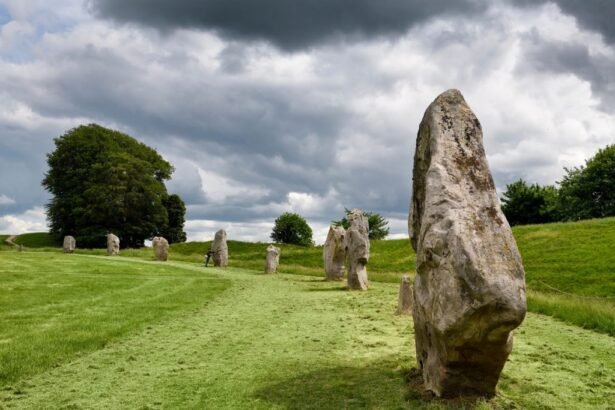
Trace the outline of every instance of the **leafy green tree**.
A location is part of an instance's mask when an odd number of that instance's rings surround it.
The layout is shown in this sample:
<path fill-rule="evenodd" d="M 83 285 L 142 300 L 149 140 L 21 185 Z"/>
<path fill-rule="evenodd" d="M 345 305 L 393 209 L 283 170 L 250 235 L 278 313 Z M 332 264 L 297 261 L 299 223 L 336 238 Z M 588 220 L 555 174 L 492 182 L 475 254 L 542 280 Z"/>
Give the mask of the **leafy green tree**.
<path fill-rule="evenodd" d="M 364 210 L 363 215 L 368 219 L 369 229 L 369 233 L 368 235 L 370 240 L 376 240 L 385 239 L 389 233 L 388 220 L 387 220 L 379 214 L 374 212 L 365 212 Z M 341 226 L 345 229 L 348 229 L 349 225 L 348 216 L 352 210 L 345 208 L 345 215 L 341 220 L 335 221 L 331 223 L 337 226 Z"/>
<path fill-rule="evenodd" d="M 534 224 L 552 222 L 557 220 L 557 189 L 553 186 L 548 186 L 542 187 L 537 184 L 528 185 L 523 179 L 519 180 L 507 185 L 502 200 L 502 209 L 510 225 L 515 225 Z"/>
<path fill-rule="evenodd" d="M 54 140 L 56 149 L 47 156 L 49 169 L 41 184 L 53 195 L 47 207 L 47 216 L 50 226 L 50 233 L 59 240 L 65 235 L 74 235 L 80 246 L 91 247 L 105 246 L 105 232 L 111 231 L 120 237 L 122 246 L 142 246 L 145 239 L 156 233 L 165 231 L 169 225 L 168 213 L 165 206 L 168 196 L 164 181 L 170 178 L 174 168 L 154 150 L 125 134 L 93 124 L 72 129 Z"/>
<path fill-rule="evenodd" d="M 560 183 L 559 198 L 559 205 L 563 219 L 572 220 L 615 216 L 615 145 L 609 145 L 599 151 L 582 166 L 569 169 L 565 169 L 566 174 Z"/>
<path fill-rule="evenodd" d="M 272 240 L 278 243 L 284 243 L 305 246 L 309 246 L 313 245 L 312 234 L 312 230 L 304 218 L 297 214 L 286 212 L 279 216 L 275 221 L 273 230 L 270 236 Z"/>
<path fill-rule="evenodd" d="M 182 199 L 176 194 L 172 194 L 162 201 L 167 211 L 168 219 L 168 227 L 160 233 L 171 243 L 186 242 L 186 234 L 183 230 L 185 221 L 185 216 L 186 208 Z"/>

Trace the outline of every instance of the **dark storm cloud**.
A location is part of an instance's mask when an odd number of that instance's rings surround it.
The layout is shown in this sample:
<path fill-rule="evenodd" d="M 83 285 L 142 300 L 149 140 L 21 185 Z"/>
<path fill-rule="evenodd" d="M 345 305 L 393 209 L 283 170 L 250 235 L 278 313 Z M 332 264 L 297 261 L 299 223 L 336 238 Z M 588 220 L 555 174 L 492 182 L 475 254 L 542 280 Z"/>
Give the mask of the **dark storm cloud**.
<path fill-rule="evenodd" d="M 287 0 L 256 1 L 252 0 L 141 0 L 90 0 L 89 5 L 94 14 L 121 22 L 133 22 L 165 30 L 184 28 L 198 28 L 216 31 L 227 38 L 268 41 L 286 50 L 300 49 L 339 37 L 360 38 L 401 34 L 414 25 L 439 15 L 471 14 L 481 9 L 486 4 L 484 0 L 328 0 L 291 1 Z"/>
<path fill-rule="evenodd" d="M 564 13 L 575 17 L 581 26 L 587 29 L 601 33 L 607 42 L 611 43 L 615 42 L 615 24 L 613 24 L 613 16 L 615 16 L 615 1 L 609 0 L 512 0 L 513 4 L 525 6 L 534 6 L 546 3 L 553 3 L 558 5 Z"/>
<path fill-rule="evenodd" d="M 522 67 L 528 67 L 541 72 L 565 74 L 572 74 L 586 81 L 591 85 L 592 93 L 601 99 L 601 106 L 606 111 L 615 112 L 615 61 L 613 57 L 596 52 L 592 53 L 588 45 L 581 43 L 557 41 L 545 39 L 535 31 L 524 37 L 523 42 L 525 56 Z"/>

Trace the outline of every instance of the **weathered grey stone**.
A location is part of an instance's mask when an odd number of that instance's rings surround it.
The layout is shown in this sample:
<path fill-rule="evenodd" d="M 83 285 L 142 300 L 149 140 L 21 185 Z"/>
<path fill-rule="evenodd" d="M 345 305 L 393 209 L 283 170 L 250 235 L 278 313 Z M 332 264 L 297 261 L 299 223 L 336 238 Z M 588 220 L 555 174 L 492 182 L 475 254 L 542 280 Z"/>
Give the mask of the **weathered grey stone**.
<path fill-rule="evenodd" d="M 169 246 L 168 242 L 165 238 L 160 236 L 157 236 L 152 239 L 152 246 L 154 251 L 155 259 L 158 261 L 168 261 L 168 256 Z"/>
<path fill-rule="evenodd" d="M 413 175 L 413 193 L 409 223 L 411 242 L 417 254 L 417 273 L 414 283 L 414 304 L 413 311 L 417 357 L 426 388 L 439 396 L 448 397 L 469 394 L 493 396 L 502 369 L 512 348 L 512 330 L 519 326 L 526 313 L 524 272 L 520 256 L 510 228 L 502 212 L 483 148 L 481 125 L 458 90 L 449 90 L 439 96 L 426 110 L 417 137 Z"/>
<path fill-rule="evenodd" d="M 342 280 L 345 272 L 345 260 L 346 256 L 345 243 L 346 230 L 342 227 L 330 226 L 326 240 L 323 247 L 323 257 L 326 280 Z"/>
<path fill-rule="evenodd" d="M 226 232 L 222 229 L 215 233 L 214 241 L 213 241 L 211 249 L 213 255 L 212 255 L 215 267 L 228 267 L 228 257 L 227 236 Z"/>
<path fill-rule="evenodd" d="M 267 246 L 267 251 L 265 263 L 265 273 L 269 274 L 270 273 L 276 273 L 279 264 L 279 260 L 281 249 L 278 247 L 271 245 Z"/>
<path fill-rule="evenodd" d="M 120 240 L 117 236 L 112 233 L 108 233 L 106 236 L 107 240 L 107 252 L 108 256 L 114 256 L 119 255 L 120 249 Z"/>
<path fill-rule="evenodd" d="M 404 315 L 411 315 L 412 313 L 413 298 L 409 275 L 403 275 L 401 280 L 398 298 L 398 305 L 396 313 Z"/>
<path fill-rule="evenodd" d="M 350 226 L 346 232 L 345 241 L 345 245 L 349 268 L 347 281 L 349 290 L 368 290 L 368 278 L 366 266 L 369 259 L 370 244 L 369 237 L 369 227 L 367 218 L 363 214 L 363 212 L 357 209 L 353 209 L 348 216 Z"/>
<path fill-rule="evenodd" d="M 73 253 L 76 248 L 76 241 L 74 237 L 72 236 L 65 236 L 63 242 L 63 249 L 64 253 Z"/>

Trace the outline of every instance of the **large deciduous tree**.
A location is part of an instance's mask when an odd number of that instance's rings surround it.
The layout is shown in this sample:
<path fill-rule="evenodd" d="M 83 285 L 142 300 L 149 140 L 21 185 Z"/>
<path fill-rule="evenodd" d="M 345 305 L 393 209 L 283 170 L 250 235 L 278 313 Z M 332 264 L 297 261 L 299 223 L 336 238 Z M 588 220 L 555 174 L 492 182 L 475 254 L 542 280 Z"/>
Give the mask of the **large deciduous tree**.
<path fill-rule="evenodd" d="M 309 246 L 313 244 L 312 235 L 312 230 L 304 218 L 297 214 L 286 212 L 281 215 L 275 220 L 274 227 L 270 236 L 272 240 L 278 243 L 284 243 L 305 246 Z"/>
<path fill-rule="evenodd" d="M 564 220 L 572 220 L 615 216 L 615 145 L 609 145 L 597 152 L 593 157 L 586 161 L 585 166 L 577 167 L 570 169 L 565 169 L 566 174 L 560 183 L 559 198 L 559 206 Z"/>
<path fill-rule="evenodd" d="M 93 124 L 74 128 L 55 140 L 55 150 L 48 155 L 49 170 L 41 184 L 53 195 L 47 207 L 47 216 L 50 226 L 50 233 L 59 240 L 65 235 L 74 235 L 79 245 L 85 247 L 104 247 L 106 231 L 111 231 L 120 237 L 122 246 L 137 247 L 143 245 L 144 240 L 159 232 L 168 232 L 171 228 L 167 206 L 171 205 L 171 216 L 174 224 L 172 231 L 177 238 L 186 239 L 177 230 L 179 221 L 183 222 L 183 216 L 176 215 L 186 208 L 178 197 L 171 199 L 167 192 L 164 181 L 169 179 L 174 168 L 153 149 L 125 134 Z M 179 207 L 177 198 L 181 203 Z"/>
<path fill-rule="evenodd" d="M 557 189 L 553 186 L 540 186 L 537 184 L 528 185 L 523 179 L 520 179 L 507 185 L 502 198 L 502 210 L 511 226 L 518 225 L 546 223 L 556 221 L 558 217 L 557 199 L 558 195 Z"/>

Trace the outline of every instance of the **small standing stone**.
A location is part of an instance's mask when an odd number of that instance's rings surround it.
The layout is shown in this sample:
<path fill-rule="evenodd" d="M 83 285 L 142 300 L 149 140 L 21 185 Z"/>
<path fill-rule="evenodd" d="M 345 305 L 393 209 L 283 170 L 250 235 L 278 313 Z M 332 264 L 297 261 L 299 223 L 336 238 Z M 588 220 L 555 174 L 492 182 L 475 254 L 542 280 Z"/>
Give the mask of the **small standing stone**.
<path fill-rule="evenodd" d="M 278 247 L 271 245 L 267 246 L 267 253 L 265 263 L 265 273 L 269 274 L 270 273 L 276 273 L 279 264 L 279 260 L 281 249 Z"/>
<path fill-rule="evenodd" d="M 114 256 L 119 255 L 120 249 L 120 240 L 117 236 L 112 233 L 109 233 L 106 235 L 107 239 L 107 252 L 108 256 Z"/>
<path fill-rule="evenodd" d="M 323 249 L 323 259 L 326 276 L 326 280 L 342 280 L 345 272 L 345 260 L 346 256 L 345 241 L 346 230 L 342 227 L 330 226 L 329 230 Z"/>
<path fill-rule="evenodd" d="M 349 264 L 348 279 L 348 288 L 351 290 L 368 290 L 368 278 L 366 266 L 368 262 L 370 249 L 369 232 L 369 227 L 367 219 L 361 210 L 353 209 L 348 216 L 350 226 L 346 232 L 346 252 Z"/>
<path fill-rule="evenodd" d="M 398 305 L 396 313 L 403 315 L 411 315 L 412 313 L 413 298 L 409 275 L 403 275 L 401 280 L 398 299 Z"/>
<path fill-rule="evenodd" d="M 213 253 L 213 261 L 215 267 L 228 267 L 228 258 L 227 235 L 225 230 L 221 229 L 215 233 L 214 240 L 212 244 L 211 250 Z"/>
<path fill-rule="evenodd" d="M 157 236 L 152 239 L 152 246 L 154 250 L 154 254 L 157 261 L 167 261 L 168 257 L 169 247 L 168 241 L 164 237 L 160 236 Z"/>
<path fill-rule="evenodd" d="M 76 241 L 74 237 L 72 236 L 65 236 L 63 242 L 63 249 L 64 253 L 73 253 L 76 248 Z"/>

